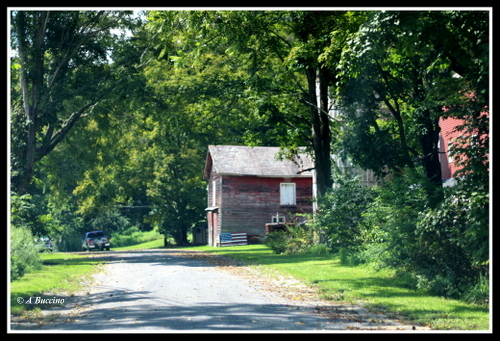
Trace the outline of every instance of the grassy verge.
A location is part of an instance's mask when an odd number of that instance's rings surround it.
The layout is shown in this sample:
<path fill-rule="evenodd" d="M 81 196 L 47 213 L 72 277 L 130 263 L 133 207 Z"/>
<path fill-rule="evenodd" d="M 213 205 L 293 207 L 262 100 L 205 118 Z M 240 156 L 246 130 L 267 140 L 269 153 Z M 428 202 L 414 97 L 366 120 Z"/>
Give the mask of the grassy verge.
<path fill-rule="evenodd" d="M 135 245 L 120 247 L 113 248 L 114 251 L 123 251 L 137 249 L 150 249 L 163 248 L 164 246 L 164 241 L 163 237 L 159 239 Z"/>
<path fill-rule="evenodd" d="M 10 311 L 11 315 L 23 317 L 32 320 L 39 320 L 41 308 L 48 308 L 59 305 L 62 299 L 81 289 L 86 278 L 90 278 L 90 275 L 98 271 L 98 266 L 101 262 L 86 255 L 66 253 L 45 253 L 41 255 L 44 264 L 41 270 L 35 271 L 27 274 L 21 278 L 10 283 Z M 125 247 L 113 248 L 114 251 L 124 251 L 133 249 L 148 248 L 159 248 L 163 247 L 163 238 L 139 244 Z M 35 304 L 37 298 L 50 300 L 56 298 L 49 304 Z"/>
<path fill-rule="evenodd" d="M 463 302 L 429 295 L 405 288 L 392 277 L 389 271 L 376 271 L 369 267 L 363 266 L 350 267 L 340 264 L 339 259 L 330 255 L 323 256 L 307 255 L 276 255 L 263 245 L 244 246 L 219 248 L 205 246 L 194 248 L 201 251 L 210 252 L 237 259 L 244 262 L 290 275 L 315 287 L 320 291 L 325 299 L 342 302 L 361 303 L 373 310 L 383 312 L 387 315 L 399 317 L 439 330 L 490 330 L 490 324 L 489 307 L 485 306 L 470 305 Z"/>
<path fill-rule="evenodd" d="M 401 317 L 437 330 L 491 330 L 489 307 L 469 305 L 462 302 L 428 295 L 404 288 L 396 282 L 389 272 L 375 271 L 368 267 L 359 266 L 355 267 L 343 266 L 337 258 L 331 256 L 297 255 L 275 255 L 264 245 L 250 245 L 235 247 L 217 248 L 205 246 L 188 248 L 200 251 L 209 252 L 236 259 L 264 270 L 270 270 L 293 276 L 318 289 L 325 299 L 341 302 L 362 303 L 374 310 L 383 312 L 387 315 Z M 11 314 L 20 315 L 28 313 L 33 307 L 17 303 L 17 298 L 41 297 L 52 298 L 62 293 L 69 294 L 81 288 L 82 278 L 94 272 L 99 262 L 82 254 L 43 254 L 45 264 L 42 270 L 29 274 L 10 284 L 11 296 Z M 112 249 L 117 252 L 134 249 L 154 249 L 163 247 L 163 238 L 142 244 Z"/>
<path fill-rule="evenodd" d="M 129 247 L 134 248 L 136 245 L 158 240 L 159 239 L 163 239 L 162 235 L 155 231 L 149 231 L 145 232 L 141 231 L 137 231 L 127 234 L 112 234 L 111 239 L 112 248 L 115 249 L 125 247 Z"/>
<path fill-rule="evenodd" d="M 39 311 L 41 306 L 46 308 L 60 304 L 59 300 L 52 304 L 34 305 L 36 298 L 47 299 L 61 299 L 63 296 L 70 295 L 81 288 L 84 279 L 96 270 L 99 261 L 82 255 L 62 253 L 47 253 L 42 255 L 44 265 L 41 270 L 29 273 L 17 280 L 10 283 L 10 294 L 11 314 L 17 316 L 21 315 L 34 314 Z M 29 304 L 31 298 L 31 304 Z"/>

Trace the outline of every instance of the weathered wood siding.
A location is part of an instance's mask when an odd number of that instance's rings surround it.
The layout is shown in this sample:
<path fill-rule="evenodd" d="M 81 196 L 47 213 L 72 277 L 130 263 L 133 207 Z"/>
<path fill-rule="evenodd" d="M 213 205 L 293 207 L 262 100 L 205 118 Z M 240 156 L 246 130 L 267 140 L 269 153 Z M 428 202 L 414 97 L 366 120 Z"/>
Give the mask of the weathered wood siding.
<path fill-rule="evenodd" d="M 272 217 L 277 215 L 286 216 L 288 221 L 289 216 L 298 213 L 308 213 L 312 212 L 312 178 L 272 178 L 256 177 L 234 176 L 223 176 L 221 180 L 221 192 L 219 216 L 220 232 L 238 232 L 245 231 L 249 236 L 250 241 L 257 240 L 265 235 L 265 224 L 272 222 Z M 280 183 L 296 183 L 296 205 L 284 206 L 280 205 Z"/>
<path fill-rule="evenodd" d="M 212 246 L 216 246 L 218 242 L 218 237 L 221 232 L 220 221 L 220 216 L 221 194 L 221 176 L 214 172 L 211 172 L 208 180 L 207 189 L 207 213 L 208 235 L 208 244 Z"/>

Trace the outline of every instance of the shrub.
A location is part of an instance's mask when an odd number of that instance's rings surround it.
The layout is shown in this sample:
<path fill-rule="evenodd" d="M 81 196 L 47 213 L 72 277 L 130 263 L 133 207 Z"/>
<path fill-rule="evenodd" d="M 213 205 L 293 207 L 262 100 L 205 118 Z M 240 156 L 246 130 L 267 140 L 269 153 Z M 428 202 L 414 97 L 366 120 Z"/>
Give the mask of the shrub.
<path fill-rule="evenodd" d="M 287 232 L 285 231 L 276 231 L 268 234 L 264 239 L 264 244 L 271 249 L 274 253 L 279 254 L 285 253 L 287 249 L 288 239 Z"/>
<path fill-rule="evenodd" d="M 363 243 L 363 235 L 366 228 L 363 224 L 363 212 L 365 212 L 368 205 L 373 199 L 372 190 L 364 185 L 357 179 L 336 179 L 336 187 L 327 192 L 327 194 L 318 200 L 319 207 L 319 211 L 311 225 L 322 235 L 322 240 L 332 252 L 338 253 L 341 252 L 345 254 L 358 252 Z"/>
<path fill-rule="evenodd" d="M 294 225 L 292 226 L 288 226 L 286 231 L 277 231 L 269 233 L 264 240 L 264 244 L 270 248 L 275 254 L 288 254 L 303 253 L 314 244 L 314 234 L 311 229 L 304 225 Z"/>
<path fill-rule="evenodd" d="M 487 201 L 487 196 L 476 193 L 464 193 L 459 185 L 450 190 L 444 201 L 434 209 L 428 209 L 421 212 L 416 226 L 415 233 L 418 243 L 422 248 L 420 260 L 421 267 L 418 271 L 429 277 L 432 284 L 432 291 L 441 295 L 458 298 L 470 290 L 476 292 L 482 285 L 475 285 L 488 270 L 488 218 Z"/>
<path fill-rule="evenodd" d="M 28 272 L 42 268 L 42 262 L 39 256 L 39 247 L 35 242 L 35 240 L 30 230 L 26 226 L 20 225 L 22 226 L 11 226 L 10 237 L 10 267 L 11 281 L 18 279 Z"/>
<path fill-rule="evenodd" d="M 487 276 L 482 275 L 476 280 L 478 281 L 466 290 L 464 295 L 462 299 L 471 304 L 489 304 L 489 281 Z"/>
<path fill-rule="evenodd" d="M 326 255 L 330 253 L 330 250 L 326 244 L 315 244 L 310 246 L 305 249 L 305 253 L 313 255 L 317 255 L 321 256 L 322 255 Z"/>
<path fill-rule="evenodd" d="M 364 213 L 364 225 L 369 226 L 363 239 L 364 257 L 376 259 L 379 265 L 393 268 L 399 274 L 404 274 L 405 281 L 410 287 L 442 296 L 457 298 L 463 297 L 469 291 L 479 293 L 484 292 L 484 286 L 477 284 L 481 275 L 487 276 L 488 256 L 488 225 L 487 196 L 478 191 L 469 193 L 459 185 L 443 192 L 441 188 L 432 188 L 432 184 L 416 172 L 408 172 L 403 176 L 397 176 L 393 180 L 376 189 L 377 197 Z"/>

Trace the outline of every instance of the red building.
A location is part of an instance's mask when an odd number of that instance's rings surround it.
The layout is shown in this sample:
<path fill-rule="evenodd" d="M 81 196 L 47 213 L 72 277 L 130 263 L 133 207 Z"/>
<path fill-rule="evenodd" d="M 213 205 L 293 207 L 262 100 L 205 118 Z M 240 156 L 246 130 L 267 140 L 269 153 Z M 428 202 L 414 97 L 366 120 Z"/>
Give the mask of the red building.
<path fill-rule="evenodd" d="M 312 213 L 312 205 L 313 191 L 312 161 L 306 154 L 302 154 L 293 160 L 277 160 L 277 154 L 280 149 L 276 147 L 216 146 L 209 146 L 204 171 L 204 177 L 208 182 L 207 190 L 208 194 L 207 201 L 208 244 L 212 246 L 221 246 L 221 234 L 245 232 L 249 243 L 260 241 L 265 234 L 265 225 L 280 220 L 288 221 L 294 219 L 297 213 Z"/>
<path fill-rule="evenodd" d="M 446 119 L 440 118 L 439 123 L 441 130 L 440 138 L 439 143 L 439 156 L 441 165 L 442 179 L 444 184 L 449 183 L 454 176 L 455 172 L 461 169 L 454 161 L 450 155 L 450 148 L 455 140 L 458 138 L 461 133 L 455 129 L 456 127 L 464 124 L 464 121 L 459 119 L 453 118 L 448 118 Z"/>
<path fill-rule="evenodd" d="M 462 119 L 451 118 L 440 118 L 439 123 L 441 130 L 439 144 L 439 154 L 441 166 L 443 185 L 446 186 L 453 186 L 453 178 L 457 178 L 457 172 L 463 168 L 459 163 L 463 163 L 467 161 L 467 156 L 464 154 L 454 156 L 454 159 L 450 154 L 450 149 L 452 146 L 465 148 L 474 148 L 474 144 L 484 140 L 487 135 L 478 136 L 479 133 L 472 133 L 455 129 L 467 123 Z M 488 162 L 488 155 L 485 156 L 485 162 Z M 457 156 L 460 162 L 457 162 Z M 477 140 L 480 136 L 481 140 Z M 488 115 L 486 112 L 484 115 Z"/>

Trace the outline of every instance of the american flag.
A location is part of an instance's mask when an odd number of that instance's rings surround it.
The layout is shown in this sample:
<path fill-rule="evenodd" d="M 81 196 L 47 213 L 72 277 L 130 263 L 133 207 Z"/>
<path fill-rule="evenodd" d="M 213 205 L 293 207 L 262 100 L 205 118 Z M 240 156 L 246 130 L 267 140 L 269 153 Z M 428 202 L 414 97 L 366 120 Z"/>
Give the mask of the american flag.
<path fill-rule="evenodd" d="M 220 233 L 220 246 L 230 246 L 243 245 L 247 245 L 247 234 L 243 232 L 239 233 Z"/>

